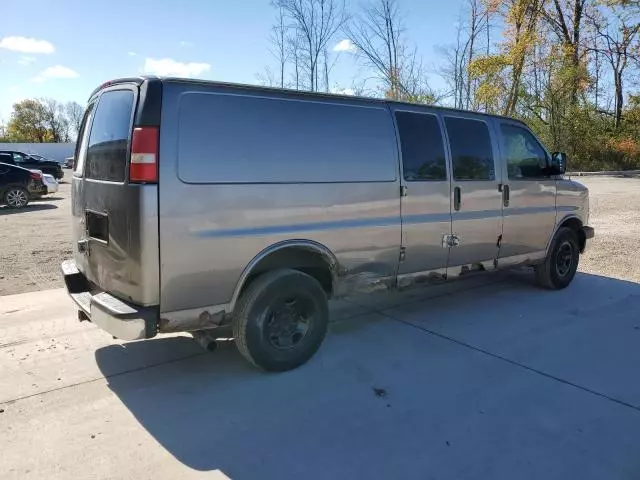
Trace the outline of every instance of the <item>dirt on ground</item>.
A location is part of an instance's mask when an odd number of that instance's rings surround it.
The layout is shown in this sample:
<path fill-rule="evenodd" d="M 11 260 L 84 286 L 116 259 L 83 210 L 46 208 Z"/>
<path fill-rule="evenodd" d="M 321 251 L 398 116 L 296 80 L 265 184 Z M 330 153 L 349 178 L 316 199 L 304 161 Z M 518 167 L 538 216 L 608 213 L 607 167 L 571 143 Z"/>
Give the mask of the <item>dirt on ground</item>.
<path fill-rule="evenodd" d="M 595 238 L 591 240 L 585 253 L 580 260 L 580 271 L 603 276 L 632 281 L 640 283 L 640 178 L 596 177 L 598 176 L 573 178 L 589 187 L 590 193 L 590 225 L 595 228 Z"/>
<path fill-rule="evenodd" d="M 70 171 L 65 169 L 65 177 L 60 184 L 58 192 L 32 201 L 25 209 L 13 210 L 0 205 L 0 296 L 55 288 L 63 286 L 60 270 L 60 262 L 72 256 L 71 235 Z"/>
<path fill-rule="evenodd" d="M 60 263 L 72 255 L 70 187 L 70 171 L 67 170 L 58 193 L 33 202 L 24 210 L 12 210 L 0 206 L 0 296 L 61 287 L 63 283 L 60 272 Z M 580 270 L 592 274 L 640 282 L 640 254 L 638 240 L 640 236 L 640 178 L 594 177 L 574 178 L 590 188 L 590 223 L 596 230 L 596 238 L 591 241 L 587 251 L 580 260 Z"/>

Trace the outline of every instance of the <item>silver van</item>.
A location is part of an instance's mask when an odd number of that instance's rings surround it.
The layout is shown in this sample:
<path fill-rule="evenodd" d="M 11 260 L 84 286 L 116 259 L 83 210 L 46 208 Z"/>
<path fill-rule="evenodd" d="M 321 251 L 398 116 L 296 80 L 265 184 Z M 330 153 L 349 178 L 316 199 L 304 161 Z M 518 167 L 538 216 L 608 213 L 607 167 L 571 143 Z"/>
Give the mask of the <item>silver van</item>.
<path fill-rule="evenodd" d="M 566 287 L 575 275 L 580 253 L 594 233 L 588 222 L 588 191 L 584 186 L 563 178 L 567 156 L 561 153 L 549 154 L 524 123 L 513 119 L 456 110 L 373 99 L 315 94 L 194 80 L 148 77 L 120 79 L 106 83 L 92 93 L 84 116 L 76 151 L 72 185 L 74 245 L 73 258 L 62 264 L 68 292 L 79 308 L 79 318 L 89 320 L 114 336 L 126 340 L 148 339 L 159 333 L 192 331 L 197 338 L 215 338 L 216 329 L 230 328 L 241 353 L 255 365 L 269 371 L 283 371 L 302 365 L 317 351 L 328 329 L 328 299 L 391 288 L 440 282 L 473 273 L 524 265 L 532 266 L 539 284 L 552 290 Z"/>

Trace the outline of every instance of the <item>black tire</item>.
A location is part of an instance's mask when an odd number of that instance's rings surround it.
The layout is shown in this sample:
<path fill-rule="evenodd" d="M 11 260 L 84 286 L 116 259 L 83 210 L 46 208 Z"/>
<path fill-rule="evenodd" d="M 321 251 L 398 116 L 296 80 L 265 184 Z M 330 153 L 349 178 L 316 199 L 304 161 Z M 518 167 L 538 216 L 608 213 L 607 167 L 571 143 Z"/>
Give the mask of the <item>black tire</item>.
<path fill-rule="evenodd" d="M 8 207 L 17 209 L 23 208 L 28 204 L 30 199 L 30 195 L 28 191 L 24 188 L 20 186 L 11 186 L 6 189 L 3 200 Z"/>
<path fill-rule="evenodd" d="M 293 369 L 307 362 L 318 350 L 327 332 L 329 314 L 326 294 L 317 280 L 303 272 L 287 269 L 283 269 L 266 273 L 256 278 L 242 295 L 236 306 L 233 323 L 233 332 L 236 344 L 242 355 L 256 366 L 266 371 L 280 372 Z"/>
<path fill-rule="evenodd" d="M 579 246 L 578 235 L 573 229 L 566 227 L 561 227 L 556 233 L 553 239 L 545 261 L 541 264 L 534 267 L 536 282 L 544 288 L 558 290 L 567 287 L 573 279 L 577 270 L 579 259 Z"/>

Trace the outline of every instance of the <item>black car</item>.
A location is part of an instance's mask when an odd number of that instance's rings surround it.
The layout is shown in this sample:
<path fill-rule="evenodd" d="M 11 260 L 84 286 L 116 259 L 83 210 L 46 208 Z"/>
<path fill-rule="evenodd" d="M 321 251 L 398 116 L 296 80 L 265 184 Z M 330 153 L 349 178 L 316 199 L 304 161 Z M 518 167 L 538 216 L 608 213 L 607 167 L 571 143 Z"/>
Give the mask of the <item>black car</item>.
<path fill-rule="evenodd" d="M 63 178 L 64 174 L 60 163 L 53 161 L 42 160 L 38 158 L 22 152 L 2 150 L 4 151 L 0 151 L 0 163 L 14 165 L 28 169 L 34 169 L 53 176 L 58 180 Z"/>
<path fill-rule="evenodd" d="M 5 204 L 12 208 L 21 208 L 26 206 L 32 197 L 42 195 L 46 193 L 46 187 L 43 183 L 41 174 L 37 172 L 33 172 L 27 169 L 10 164 L 0 163 L 0 204 Z"/>

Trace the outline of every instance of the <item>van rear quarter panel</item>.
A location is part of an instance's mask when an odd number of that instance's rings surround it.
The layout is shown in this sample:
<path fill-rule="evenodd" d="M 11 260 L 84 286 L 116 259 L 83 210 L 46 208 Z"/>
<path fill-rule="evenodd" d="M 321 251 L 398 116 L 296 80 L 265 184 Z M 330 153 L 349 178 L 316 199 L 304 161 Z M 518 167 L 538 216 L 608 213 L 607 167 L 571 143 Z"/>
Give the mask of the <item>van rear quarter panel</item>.
<path fill-rule="evenodd" d="M 338 260 L 340 272 L 367 277 L 393 278 L 397 271 L 401 238 L 398 153 L 392 117 L 386 105 L 337 98 L 330 100 L 235 87 L 166 82 L 163 91 L 159 177 L 161 292 L 161 312 L 172 312 L 229 303 L 245 266 L 271 245 L 288 240 L 311 240 L 327 247 Z"/>

